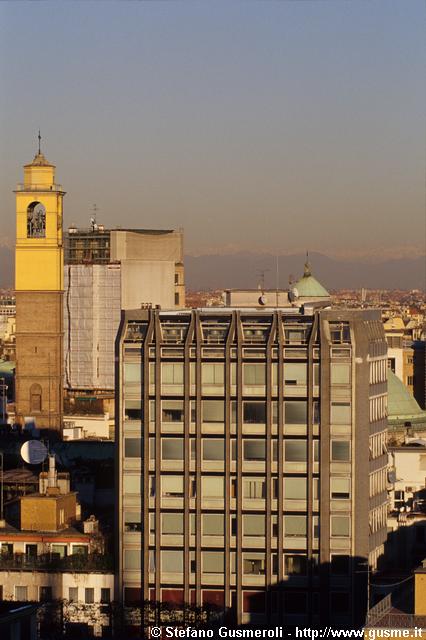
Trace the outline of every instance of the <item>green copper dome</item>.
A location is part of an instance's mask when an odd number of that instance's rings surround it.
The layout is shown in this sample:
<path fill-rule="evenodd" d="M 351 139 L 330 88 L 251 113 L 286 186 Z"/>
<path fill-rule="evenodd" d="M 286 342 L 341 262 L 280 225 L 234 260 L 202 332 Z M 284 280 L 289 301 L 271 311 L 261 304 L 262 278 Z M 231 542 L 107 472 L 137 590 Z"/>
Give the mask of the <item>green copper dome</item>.
<path fill-rule="evenodd" d="M 311 268 L 309 262 L 305 263 L 304 273 L 303 277 L 298 280 L 293 286 L 297 291 L 299 297 L 304 298 L 329 298 L 330 296 L 329 292 L 312 276 L 311 272 Z"/>
<path fill-rule="evenodd" d="M 402 424 L 406 422 L 416 423 L 414 424 L 423 423 L 426 425 L 426 412 L 422 410 L 413 396 L 409 392 L 401 380 L 388 368 L 388 421 L 390 425 Z"/>

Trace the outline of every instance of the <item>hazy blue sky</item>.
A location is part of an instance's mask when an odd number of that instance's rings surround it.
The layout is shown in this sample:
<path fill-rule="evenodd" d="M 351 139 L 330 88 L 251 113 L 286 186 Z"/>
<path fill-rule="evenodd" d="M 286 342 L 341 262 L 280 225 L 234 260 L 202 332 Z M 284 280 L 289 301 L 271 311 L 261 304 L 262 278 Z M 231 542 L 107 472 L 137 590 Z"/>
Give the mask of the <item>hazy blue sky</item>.
<path fill-rule="evenodd" d="M 331 254 L 424 249 L 425 176 L 425 4 L 423 0 L 234 2 L 97 2 L 0 2 L 0 135 L 1 243 L 14 237 L 14 184 L 22 179 L 22 167 L 35 154 L 37 129 L 41 128 L 45 155 L 57 165 L 57 179 L 66 189 L 65 222 L 87 225 L 93 203 L 99 207 L 98 219 L 106 224 L 127 227 L 184 227 L 188 253 L 244 249 L 284 251 L 306 247 Z"/>

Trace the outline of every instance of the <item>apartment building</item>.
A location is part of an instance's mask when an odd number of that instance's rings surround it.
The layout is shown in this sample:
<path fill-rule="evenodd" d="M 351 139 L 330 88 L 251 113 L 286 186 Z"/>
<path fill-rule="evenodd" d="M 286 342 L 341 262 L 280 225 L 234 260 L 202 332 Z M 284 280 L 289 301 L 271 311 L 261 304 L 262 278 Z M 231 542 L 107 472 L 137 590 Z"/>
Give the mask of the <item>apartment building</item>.
<path fill-rule="evenodd" d="M 363 623 L 367 605 L 367 575 L 376 568 L 386 536 L 386 464 L 387 348 L 379 311 L 343 310 L 289 303 L 286 309 L 248 309 L 225 308 L 173 311 L 147 309 L 123 312 L 116 348 L 117 516 L 117 599 L 129 607 L 147 601 L 214 608 L 234 624 L 255 623 L 318 626 L 328 624 L 351 626 Z"/>

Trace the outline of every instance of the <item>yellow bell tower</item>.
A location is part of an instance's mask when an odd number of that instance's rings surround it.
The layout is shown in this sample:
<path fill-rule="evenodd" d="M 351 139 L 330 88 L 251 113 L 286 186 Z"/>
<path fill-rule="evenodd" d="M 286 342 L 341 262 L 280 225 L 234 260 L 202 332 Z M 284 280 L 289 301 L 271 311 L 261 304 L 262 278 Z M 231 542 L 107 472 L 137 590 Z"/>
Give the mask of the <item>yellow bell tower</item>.
<path fill-rule="evenodd" d="M 39 135 L 39 149 L 32 163 L 24 166 L 24 182 L 18 185 L 16 191 L 16 240 L 15 263 L 16 317 L 16 418 L 22 424 L 27 417 L 33 419 L 38 428 L 61 430 L 63 413 L 63 273 L 62 218 L 64 192 L 61 186 L 55 183 L 55 166 L 49 163 L 41 152 Z"/>

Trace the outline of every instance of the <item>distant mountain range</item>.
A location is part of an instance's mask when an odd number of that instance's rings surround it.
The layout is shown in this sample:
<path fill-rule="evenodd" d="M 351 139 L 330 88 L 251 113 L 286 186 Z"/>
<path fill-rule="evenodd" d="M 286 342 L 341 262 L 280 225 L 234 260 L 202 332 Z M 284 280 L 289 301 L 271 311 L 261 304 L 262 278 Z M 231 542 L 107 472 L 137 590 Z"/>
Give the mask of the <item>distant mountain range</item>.
<path fill-rule="evenodd" d="M 426 269 L 425 257 L 403 258 L 372 263 L 360 259 L 348 261 L 331 258 L 319 253 L 311 253 L 309 257 L 313 274 L 327 289 L 354 289 L 363 287 L 373 289 L 425 289 Z M 256 288 L 261 281 L 263 271 L 266 288 L 276 288 L 276 257 L 268 254 L 241 253 L 221 255 L 204 255 L 196 257 L 185 256 L 185 276 L 187 288 L 192 291 L 231 288 Z M 297 280 L 303 273 L 305 256 L 301 254 L 279 256 L 278 262 L 279 282 L 280 288 L 286 288 L 291 274 Z M 14 275 L 14 257 L 11 248 L 0 246 L 0 288 L 13 287 Z"/>

